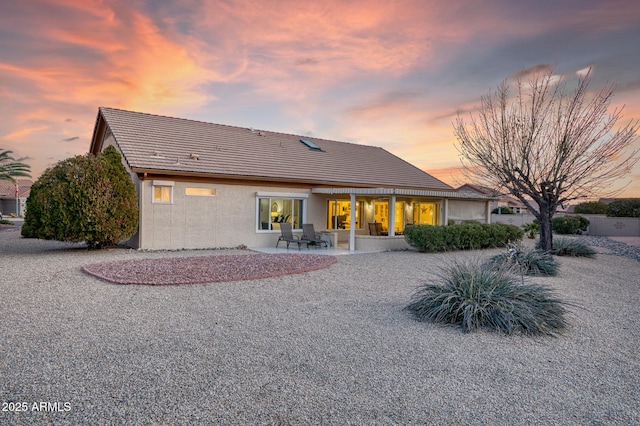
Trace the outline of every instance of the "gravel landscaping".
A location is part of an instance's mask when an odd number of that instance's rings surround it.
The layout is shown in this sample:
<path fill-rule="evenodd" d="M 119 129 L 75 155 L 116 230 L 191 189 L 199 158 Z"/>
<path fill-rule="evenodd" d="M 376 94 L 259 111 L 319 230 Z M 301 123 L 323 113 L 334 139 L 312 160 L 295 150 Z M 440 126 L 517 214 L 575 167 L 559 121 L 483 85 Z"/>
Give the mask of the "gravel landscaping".
<path fill-rule="evenodd" d="M 329 256 L 294 254 L 253 254 L 247 255 L 206 256 L 190 257 L 167 257 L 159 259 L 141 259 L 99 263 L 86 265 L 81 269 L 87 273 L 109 282 L 120 284 L 159 285 L 199 284 L 269 278 L 283 275 L 307 272 L 330 266 L 336 262 L 335 257 Z"/>
<path fill-rule="evenodd" d="M 552 287 L 560 297 L 572 303 L 569 329 L 559 338 L 506 337 L 490 332 L 466 334 L 455 328 L 417 322 L 403 309 L 419 284 L 432 278 L 440 265 L 457 257 L 490 257 L 500 250 L 426 255 L 410 251 L 340 256 L 333 265 L 313 271 L 260 279 L 203 284 L 148 286 L 111 284 L 81 271 L 86 265 L 146 263 L 150 259 L 199 259 L 214 264 L 213 257 L 228 256 L 250 259 L 257 254 L 247 250 L 144 252 L 120 248 L 89 252 L 81 245 L 22 239 L 17 231 L 0 232 L 1 293 L 0 360 L 0 424 L 365 424 L 369 425 L 448 424 L 473 425 L 497 424 L 618 425 L 640 424 L 640 262 L 613 253 L 614 248 L 599 247 L 596 259 L 560 258 L 560 275 L 532 280 Z"/>

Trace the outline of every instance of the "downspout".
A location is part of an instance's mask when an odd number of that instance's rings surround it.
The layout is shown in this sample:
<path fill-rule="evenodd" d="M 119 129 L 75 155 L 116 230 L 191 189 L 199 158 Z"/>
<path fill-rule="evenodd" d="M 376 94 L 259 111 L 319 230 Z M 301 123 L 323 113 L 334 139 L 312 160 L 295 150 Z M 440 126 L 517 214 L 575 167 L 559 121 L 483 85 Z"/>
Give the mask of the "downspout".
<path fill-rule="evenodd" d="M 350 252 L 355 252 L 355 239 L 356 217 L 356 195 L 352 192 L 350 195 L 350 220 L 349 243 L 349 248 Z"/>

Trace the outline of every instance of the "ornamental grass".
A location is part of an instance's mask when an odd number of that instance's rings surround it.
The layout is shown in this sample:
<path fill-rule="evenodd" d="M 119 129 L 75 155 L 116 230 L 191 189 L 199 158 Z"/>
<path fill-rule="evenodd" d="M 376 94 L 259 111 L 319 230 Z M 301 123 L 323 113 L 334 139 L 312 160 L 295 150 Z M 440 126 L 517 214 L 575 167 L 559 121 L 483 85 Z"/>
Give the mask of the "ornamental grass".
<path fill-rule="evenodd" d="M 405 309 L 411 312 L 418 320 L 451 325 L 460 327 L 465 333 L 485 329 L 508 335 L 517 334 L 529 336 L 557 336 L 567 327 L 565 303 L 553 294 L 552 290 L 544 286 L 526 282 L 523 276 L 519 277 L 509 270 L 502 268 L 494 268 L 487 264 L 476 261 L 457 262 L 441 268 L 436 280 L 424 284 L 418 289 Z"/>

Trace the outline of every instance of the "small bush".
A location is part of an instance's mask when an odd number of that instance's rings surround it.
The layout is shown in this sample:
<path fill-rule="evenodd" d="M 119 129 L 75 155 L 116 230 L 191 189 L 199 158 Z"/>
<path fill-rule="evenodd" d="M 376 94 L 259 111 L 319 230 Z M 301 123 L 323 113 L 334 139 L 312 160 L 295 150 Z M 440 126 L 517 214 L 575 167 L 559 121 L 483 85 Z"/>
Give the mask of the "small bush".
<path fill-rule="evenodd" d="M 531 223 L 529 223 L 522 225 L 522 228 L 525 233 L 529 239 L 534 239 L 539 232 L 539 224 L 536 219 Z"/>
<path fill-rule="evenodd" d="M 564 302 L 556 298 L 551 290 L 543 286 L 527 283 L 519 283 L 519 278 L 504 269 L 495 269 L 487 265 L 483 265 L 477 262 L 457 263 L 444 268 L 438 276 L 440 283 L 427 283 L 417 290 L 406 309 L 412 313 L 418 320 L 460 326 L 465 333 L 485 328 L 505 334 L 542 335 L 556 335 L 566 327 Z"/>
<path fill-rule="evenodd" d="M 608 205 L 602 202 L 596 201 L 592 202 L 586 202 L 580 203 L 574 207 L 574 213 L 579 214 L 607 214 L 609 209 Z"/>
<path fill-rule="evenodd" d="M 585 231 L 590 223 L 589 220 L 581 216 L 563 216 L 561 217 L 556 217 L 552 219 L 552 228 L 556 233 L 561 234 L 579 234 Z"/>
<path fill-rule="evenodd" d="M 611 217 L 640 217 L 640 198 L 627 198 L 625 199 L 620 199 L 616 200 L 609 204 L 608 209 L 607 215 Z"/>
<path fill-rule="evenodd" d="M 491 213 L 494 214 L 506 214 L 511 215 L 515 214 L 513 210 L 510 207 L 506 206 L 499 206 L 501 207 L 494 208 Z"/>
<path fill-rule="evenodd" d="M 558 272 L 558 264 L 551 254 L 548 252 L 537 249 L 527 250 L 523 250 L 514 244 L 510 244 L 509 249 L 505 252 L 492 257 L 488 260 L 488 265 L 494 268 L 512 269 L 523 275 L 540 276 L 555 276 Z"/>
<path fill-rule="evenodd" d="M 407 226 L 404 231 L 405 238 L 407 242 L 421 252 L 436 252 L 456 250 L 491 248 L 503 246 L 510 242 L 521 240 L 524 234 L 523 230 L 514 225 L 497 224 L 464 223 L 464 224 L 444 226 L 420 225 Z"/>
<path fill-rule="evenodd" d="M 11 221 L 5 219 L 1 219 L 3 220 L 0 220 L 0 224 L 10 225 L 14 225 L 15 224 Z"/>
<path fill-rule="evenodd" d="M 553 247 L 551 251 L 552 254 L 558 256 L 584 257 L 593 258 L 596 254 L 595 250 L 580 240 L 573 238 L 557 238 L 553 240 Z"/>

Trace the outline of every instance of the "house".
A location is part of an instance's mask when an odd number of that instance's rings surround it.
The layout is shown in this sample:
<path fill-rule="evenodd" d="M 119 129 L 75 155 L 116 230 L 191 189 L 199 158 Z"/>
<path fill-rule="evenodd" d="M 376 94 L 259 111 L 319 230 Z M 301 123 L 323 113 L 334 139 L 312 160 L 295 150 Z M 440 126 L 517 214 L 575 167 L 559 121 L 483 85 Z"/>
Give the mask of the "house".
<path fill-rule="evenodd" d="M 480 185 L 467 183 L 457 188 L 456 191 L 462 193 L 476 194 L 488 196 L 493 198 L 493 200 L 490 204 L 490 210 L 492 211 L 496 208 L 505 206 L 511 208 L 515 214 L 527 213 L 527 207 L 518 199 L 506 194 L 502 194 L 491 188 Z"/>
<path fill-rule="evenodd" d="M 392 249 L 393 243 L 406 244 L 400 235 L 407 224 L 447 224 L 448 220 L 474 219 L 488 222 L 490 197 L 457 193 L 450 186 L 381 148 L 309 137 L 174 118 L 109 108 L 99 108 L 89 152 L 97 154 L 111 144 L 119 151 L 137 189 L 140 211 L 138 232 L 129 242 L 132 246 L 145 249 L 182 249 L 244 246 L 263 247 L 275 245 L 283 222 L 291 223 L 295 232 L 301 232 L 302 223 L 313 223 L 317 231 L 327 231 L 334 244 L 347 244 L 351 250 L 368 248 L 379 239 Z M 380 222 L 386 237 L 370 237 L 368 223 Z"/>
<path fill-rule="evenodd" d="M 14 215 L 19 217 L 24 215 L 26 208 L 26 201 L 29 195 L 33 181 L 26 179 L 17 179 L 15 183 L 8 180 L 0 180 L 0 212 L 4 216 Z"/>

